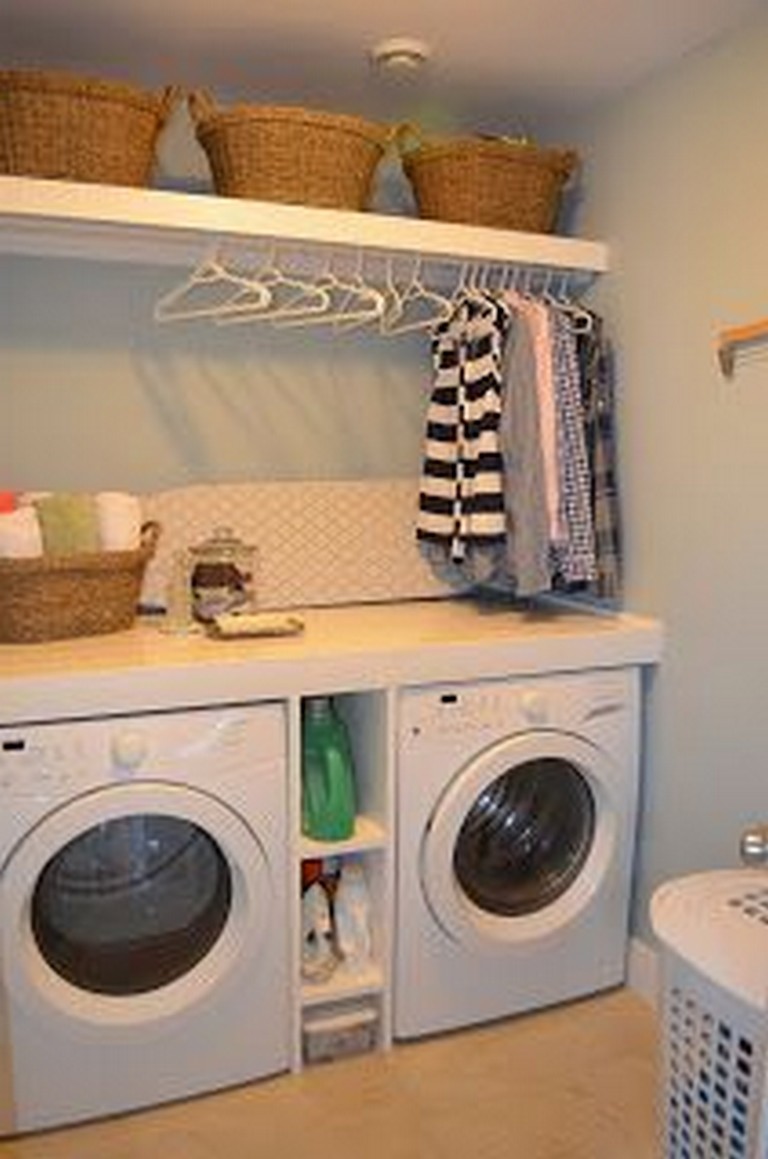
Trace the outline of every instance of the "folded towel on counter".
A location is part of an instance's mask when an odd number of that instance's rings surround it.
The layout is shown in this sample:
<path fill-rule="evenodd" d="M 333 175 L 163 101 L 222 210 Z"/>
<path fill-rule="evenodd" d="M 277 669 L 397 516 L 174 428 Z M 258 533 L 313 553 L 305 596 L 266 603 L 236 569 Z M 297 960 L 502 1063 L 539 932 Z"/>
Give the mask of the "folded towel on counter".
<path fill-rule="evenodd" d="M 141 510 L 138 498 L 131 494 L 120 492 L 100 492 L 95 497 L 100 543 L 103 550 L 136 550 L 140 545 L 141 523 Z"/>
<path fill-rule="evenodd" d="M 95 500 L 92 495 L 72 493 L 54 493 L 35 500 L 33 506 L 39 519 L 44 555 L 59 556 L 100 550 L 99 524 Z"/>
<path fill-rule="evenodd" d="M 0 557 L 13 558 L 27 558 L 40 556 L 43 552 L 43 543 L 39 521 L 34 506 L 25 506 L 13 511 L 0 513 Z"/>

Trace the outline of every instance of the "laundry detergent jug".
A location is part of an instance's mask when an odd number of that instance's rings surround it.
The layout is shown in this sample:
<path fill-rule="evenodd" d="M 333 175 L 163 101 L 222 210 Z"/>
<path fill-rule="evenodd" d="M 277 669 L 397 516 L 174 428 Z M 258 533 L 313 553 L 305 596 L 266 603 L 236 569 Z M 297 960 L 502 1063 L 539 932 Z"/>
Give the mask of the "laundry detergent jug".
<path fill-rule="evenodd" d="M 302 738 L 302 832 L 311 838 L 328 841 L 342 840 L 351 836 L 354 830 L 356 808 L 353 758 L 346 726 L 337 713 L 330 697 L 310 697 L 304 703 Z"/>

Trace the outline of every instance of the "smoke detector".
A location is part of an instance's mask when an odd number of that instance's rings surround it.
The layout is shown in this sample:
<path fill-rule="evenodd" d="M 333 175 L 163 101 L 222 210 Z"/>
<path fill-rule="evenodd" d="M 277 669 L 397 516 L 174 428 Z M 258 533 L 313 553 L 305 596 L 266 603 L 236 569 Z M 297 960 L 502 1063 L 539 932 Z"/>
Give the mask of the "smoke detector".
<path fill-rule="evenodd" d="M 432 54 L 429 45 L 417 39 L 408 37 L 393 37 L 381 41 L 371 49 L 369 54 L 372 65 L 381 72 L 402 74 L 418 72 L 428 62 Z"/>

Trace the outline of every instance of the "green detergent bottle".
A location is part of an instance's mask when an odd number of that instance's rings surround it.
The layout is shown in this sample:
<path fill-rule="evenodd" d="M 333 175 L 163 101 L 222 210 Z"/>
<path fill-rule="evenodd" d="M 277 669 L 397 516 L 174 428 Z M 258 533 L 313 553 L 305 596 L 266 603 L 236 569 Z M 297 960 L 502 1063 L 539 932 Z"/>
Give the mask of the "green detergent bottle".
<path fill-rule="evenodd" d="M 356 806 L 353 758 L 346 726 L 337 713 L 330 697 L 308 697 L 304 703 L 302 738 L 302 832 L 311 838 L 327 841 L 344 840 L 354 833 Z"/>

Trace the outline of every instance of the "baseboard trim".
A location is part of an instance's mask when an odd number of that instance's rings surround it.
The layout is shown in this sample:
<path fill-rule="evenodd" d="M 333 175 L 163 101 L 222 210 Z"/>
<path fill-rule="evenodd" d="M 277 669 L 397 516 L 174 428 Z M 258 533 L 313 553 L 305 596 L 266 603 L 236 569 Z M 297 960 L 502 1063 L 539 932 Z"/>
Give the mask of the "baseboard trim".
<path fill-rule="evenodd" d="M 627 968 L 627 985 L 654 1007 L 658 1005 L 660 988 L 658 953 L 653 947 L 639 938 L 634 937 L 630 939 Z"/>

